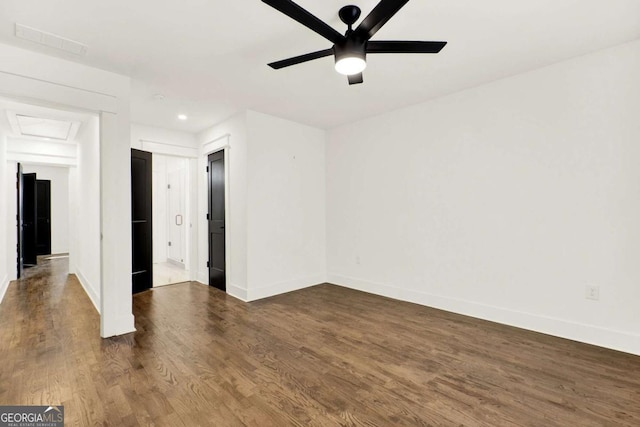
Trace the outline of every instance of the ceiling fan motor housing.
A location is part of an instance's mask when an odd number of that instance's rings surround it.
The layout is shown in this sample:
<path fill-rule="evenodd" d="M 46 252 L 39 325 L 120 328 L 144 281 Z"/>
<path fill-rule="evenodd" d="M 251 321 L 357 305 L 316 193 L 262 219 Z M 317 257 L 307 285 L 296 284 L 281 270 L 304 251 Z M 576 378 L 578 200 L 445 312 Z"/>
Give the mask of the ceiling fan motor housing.
<path fill-rule="evenodd" d="M 359 58 L 366 62 L 366 41 L 360 40 L 350 35 L 345 39 L 344 43 L 334 45 L 334 54 L 336 63 L 342 59 L 347 58 Z"/>

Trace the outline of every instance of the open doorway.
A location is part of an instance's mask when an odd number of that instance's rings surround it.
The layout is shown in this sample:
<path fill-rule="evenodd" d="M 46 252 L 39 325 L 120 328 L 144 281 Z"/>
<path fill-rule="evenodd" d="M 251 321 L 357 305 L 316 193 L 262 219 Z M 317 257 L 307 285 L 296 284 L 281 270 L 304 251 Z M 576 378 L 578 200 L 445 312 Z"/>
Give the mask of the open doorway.
<path fill-rule="evenodd" d="M 6 264 L 15 267 L 8 271 L 10 279 L 18 279 L 31 268 L 50 258 L 66 258 L 67 272 L 76 275 L 97 309 L 100 303 L 100 255 L 101 251 L 100 234 L 100 119 L 97 113 L 38 105 L 0 97 L 0 128 L 5 139 L 6 156 L 4 165 L 14 178 L 7 180 L 9 194 L 13 193 L 2 206 L 6 230 L 16 230 L 6 235 L 6 253 L 9 260 L 18 260 Z"/>
<path fill-rule="evenodd" d="M 189 268 L 190 264 L 190 214 L 189 210 L 190 202 L 190 185 L 189 162 L 188 158 L 153 153 L 153 166 L 152 177 L 153 201 L 153 286 L 157 287 L 189 281 L 191 276 Z"/>
<path fill-rule="evenodd" d="M 23 269 L 38 265 L 41 259 L 69 257 L 69 171 L 67 167 L 54 165 L 40 165 L 28 163 L 17 163 L 17 235 L 18 239 L 17 252 L 17 278 L 22 277 Z"/>

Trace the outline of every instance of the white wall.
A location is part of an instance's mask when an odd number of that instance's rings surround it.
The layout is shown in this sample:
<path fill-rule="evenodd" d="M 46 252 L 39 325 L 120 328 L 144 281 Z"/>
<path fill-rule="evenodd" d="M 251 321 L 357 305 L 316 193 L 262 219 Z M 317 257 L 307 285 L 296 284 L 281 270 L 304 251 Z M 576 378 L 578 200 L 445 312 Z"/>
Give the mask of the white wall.
<path fill-rule="evenodd" d="M 25 164 L 29 163 L 43 165 L 50 165 L 55 167 L 66 166 L 77 166 L 77 148 L 75 144 L 66 143 L 61 143 L 53 141 L 44 141 L 30 140 L 22 138 L 7 137 L 7 159 Z"/>
<path fill-rule="evenodd" d="M 326 281 L 325 244 L 325 132 L 321 130 L 264 114 L 248 111 L 247 116 L 249 141 L 247 171 L 248 201 L 247 207 L 248 271 L 249 300 L 253 300 L 318 284 Z"/>
<path fill-rule="evenodd" d="M 199 168 L 199 228 L 202 232 L 199 241 L 199 281 L 209 283 L 206 263 L 208 251 L 206 212 L 207 207 L 206 156 L 226 146 L 227 200 L 226 224 L 227 254 L 227 293 L 249 301 L 321 283 L 326 279 L 325 256 L 325 176 L 324 172 L 325 132 L 317 129 L 248 110 L 198 134 L 202 155 Z"/>
<path fill-rule="evenodd" d="M 23 173 L 36 173 L 38 180 L 51 180 L 51 254 L 69 253 L 69 169 L 65 167 L 42 166 L 25 164 L 23 167 Z"/>
<path fill-rule="evenodd" d="M 197 158 L 198 154 L 198 147 L 196 135 L 190 133 L 133 123 L 131 125 L 131 148 L 133 148 L 158 154 L 172 155 L 176 156 Z"/>
<path fill-rule="evenodd" d="M 226 223 L 226 258 L 227 292 L 231 295 L 244 300 L 248 299 L 247 280 L 247 135 L 246 111 L 203 131 L 197 135 L 197 139 L 200 155 L 196 171 L 198 186 L 198 219 L 197 224 L 199 232 L 198 246 L 197 279 L 202 283 L 208 283 L 208 271 L 206 265 L 208 254 L 208 240 L 207 236 L 208 228 L 206 219 L 207 207 L 207 180 L 206 167 L 208 154 L 225 149 L 226 184 L 227 188 Z"/>
<path fill-rule="evenodd" d="M 72 206 L 70 223 L 74 224 L 71 228 L 71 246 L 73 254 L 70 259 L 70 271 L 75 273 L 98 311 L 100 310 L 100 278 L 101 270 L 100 259 L 97 255 L 100 251 L 100 158 L 99 135 L 99 121 L 97 116 L 88 120 L 81 127 L 76 139 L 78 146 L 78 167 L 70 169 L 70 175 L 69 192 Z"/>
<path fill-rule="evenodd" d="M 152 155 L 152 209 L 153 241 L 153 263 L 159 263 L 166 262 L 167 258 L 167 206 L 167 175 L 166 156 L 155 154 Z"/>
<path fill-rule="evenodd" d="M 236 297 L 250 301 L 320 283 L 325 280 L 325 177 L 324 172 L 325 136 L 324 131 L 248 110 L 198 134 L 198 140 L 203 149 L 199 169 L 199 226 L 201 231 L 199 242 L 199 281 L 209 283 L 206 262 L 208 253 L 205 215 L 207 211 L 207 175 L 205 171 L 207 154 L 226 148 L 225 164 L 227 176 L 227 292 Z"/>
<path fill-rule="evenodd" d="M 328 268 L 330 281 L 358 289 L 629 352 L 640 354 L 640 167 L 640 41 L 567 61 L 412 107 L 342 127 L 329 133 L 327 173 Z M 585 300 L 585 285 L 600 285 L 600 301 Z"/>
<path fill-rule="evenodd" d="M 6 127 L 7 125 L 5 117 L 0 117 L 0 199 L 3 205 L 0 209 L 0 303 L 1 303 L 8 286 L 10 278 L 10 244 L 9 234 L 11 229 L 9 222 L 8 210 L 11 205 L 8 201 L 12 197 L 11 189 L 12 187 L 10 178 L 12 173 L 15 175 L 15 170 L 12 172 L 9 164 L 6 159 Z M 15 220 L 13 226 L 15 231 Z M 14 263 L 16 259 L 14 255 Z"/>
<path fill-rule="evenodd" d="M 121 189 L 130 187 L 130 174 L 122 172 L 122 167 L 130 162 L 130 79 L 124 76 L 7 45 L 0 44 L 0 93 L 13 99 L 29 100 L 42 105 L 63 105 L 69 108 L 100 112 L 100 223 L 102 237 L 100 251 L 93 255 L 101 259 L 100 287 L 101 293 L 101 336 L 106 337 L 135 331 L 132 312 L 131 279 L 131 258 L 130 193 Z"/>

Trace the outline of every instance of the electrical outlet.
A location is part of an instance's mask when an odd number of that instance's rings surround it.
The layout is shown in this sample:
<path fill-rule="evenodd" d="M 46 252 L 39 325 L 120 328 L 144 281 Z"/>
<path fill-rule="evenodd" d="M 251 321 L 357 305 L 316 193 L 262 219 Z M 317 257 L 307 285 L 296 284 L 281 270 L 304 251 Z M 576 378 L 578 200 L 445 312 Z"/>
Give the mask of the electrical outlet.
<path fill-rule="evenodd" d="M 599 300 L 599 290 L 600 292 L 599 286 L 595 285 L 587 285 L 585 288 L 585 297 L 588 299 L 595 300 Z"/>
<path fill-rule="evenodd" d="M 356 256 L 355 261 L 358 266 L 359 264 L 360 266 L 361 262 L 360 256 Z"/>

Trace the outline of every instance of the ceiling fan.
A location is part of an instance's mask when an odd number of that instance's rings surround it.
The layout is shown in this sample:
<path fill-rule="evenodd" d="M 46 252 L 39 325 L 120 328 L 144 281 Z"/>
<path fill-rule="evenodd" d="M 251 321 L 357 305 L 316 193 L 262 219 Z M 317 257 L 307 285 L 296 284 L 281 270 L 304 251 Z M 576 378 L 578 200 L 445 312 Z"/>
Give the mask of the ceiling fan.
<path fill-rule="evenodd" d="M 267 64 L 274 69 L 279 69 L 324 57 L 334 55 L 336 71 L 348 76 L 349 85 L 363 83 L 362 71 L 366 68 L 366 55 L 381 53 L 437 53 L 446 45 L 446 41 L 370 41 L 376 32 L 394 16 L 409 0 L 381 0 L 368 16 L 364 19 L 356 29 L 352 28 L 353 24 L 357 21 L 361 13 L 360 8 L 354 5 L 345 6 L 339 10 L 339 17 L 348 27 L 344 36 L 333 28 L 292 1 L 288 0 L 261 0 L 267 4 L 317 33 L 333 43 L 333 48 L 318 51 Z"/>

